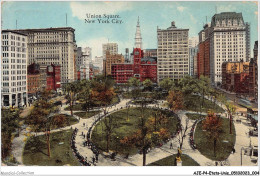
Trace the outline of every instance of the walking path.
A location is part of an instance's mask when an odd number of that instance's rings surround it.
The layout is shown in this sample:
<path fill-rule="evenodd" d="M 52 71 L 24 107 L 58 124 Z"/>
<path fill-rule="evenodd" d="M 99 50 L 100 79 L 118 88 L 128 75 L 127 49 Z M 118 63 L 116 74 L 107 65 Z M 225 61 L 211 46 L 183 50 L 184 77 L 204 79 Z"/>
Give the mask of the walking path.
<path fill-rule="evenodd" d="M 86 141 L 88 129 L 90 128 L 97 118 L 104 114 L 102 111 L 101 113 L 91 117 L 87 119 L 80 118 L 74 114 L 73 116 L 78 119 L 79 119 L 79 123 L 74 125 L 50 131 L 55 132 L 72 128 L 77 128 L 78 132 L 75 139 L 75 144 L 79 152 L 83 157 L 87 157 L 88 162 L 92 164 L 92 157 L 96 157 L 95 156 L 91 149 L 87 147 L 84 147 L 83 142 Z M 236 131 L 236 139 L 235 148 L 236 152 L 230 155 L 227 161 L 230 165 L 235 166 L 240 166 L 240 152 L 242 145 L 244 148 L 249 146 L 250 139 L 247 134 L 249 127 L 245 125 L 246 119 L 242 119 L 244 123 L 238 124 L 239 123 L 234 123 Z M 143 158 L 143 154 L 135 154 L 126 159 L 125 160 L 124 156 L 118 155 L 116 156 L 115 161 L 104 155 L 99 155 L 98 162 L 94 165 L 101 166 L 142 166 Z M 179 144 L 176 137 L 162 146 L 157 148 L 153 148 L 146 156 L 146 164 L 151 163 L 177 153 L 177 149 Z M 194 122 L 194 120 L 189 120 L 186 136 L 184 139 L 182 150 L 183 154 L 185 154 L 189 156 L 202 166 L 206 166 L 209 165 L 214 166 L 216 162 L 209 159 L 204 156 L 197 150 L 192 149 L 189 143 L 189 133 Z M 23 138 L 24 140 L 25 135 L 23 134 L 18 137 L 14 139 L 13 143 L 14 149 L 13 154 L 18 161 L 18 162 L 22 163 L 22 153 L 24 146 Z M 130 99 L 122 99 L 117 105 L 107 108 L 108 115 L 120 109 L 125 107 L 130 101 Z M 189 118 L 184 114 L 189 113 L 197 113 L 192 111 L 179 111 L 178 114 L 182 124 L 185 126 L 186 119 Z M 243 165 L 254 165 L 251 161 L 249 157 L 243 155 Z M 147 105 L 150 107 L 154 107 L 165 108 L 165 101 L 160 101 L 159 104 L 153 104 Z M 68 106 L 62 106 L 60 113 L 70 115 L 70 111 L 65 111 L 64 108 Z M 46 134 L 43 132 L 41 132 L 33 135 L 41 135 Z M 225 107 L 218 102 L 215 102 L 220 106 L 225 109 Z M 173 145 L 173 149 L 170 149 L 170 143 L 174 144 Z M 80 134 L 85 133 L 85 138 Z M 138 105 L 130 105 L 136 107 Z M 209 100 L 211 98 L 205 97 Z M 73 111 L 76 112 L 82 112 L 80 111 Z M 207 113 L 201 113 L 204 115 Z M 92 130 L 95 128 L 93 126 Z"/>

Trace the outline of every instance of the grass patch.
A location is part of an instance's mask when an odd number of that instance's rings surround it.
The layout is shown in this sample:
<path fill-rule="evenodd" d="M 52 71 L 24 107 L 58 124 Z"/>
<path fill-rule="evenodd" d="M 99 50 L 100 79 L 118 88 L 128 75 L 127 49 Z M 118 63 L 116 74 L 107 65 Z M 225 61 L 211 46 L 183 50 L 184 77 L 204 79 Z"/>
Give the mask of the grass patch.
<path fill-rule="evenodd" d="M 81 118 L 86 119 L 91 117 L 101 112 L 102 111 L 90 111 L 88 112 L 74 112 L 76 113 L 73 113 Z"/>
<path fill-rule="evenodd" d="M 190 113 L 186 113 L 186 116 L 191 120 L 197 120 L 201 118 L 205 118 L 207 116 L 203 115 Z"/>
<path fill-rule="evenodd" d="M 149 164 L 148 166 L 176 166 L 174 162 L 175 162 L 175 159 L 177 154 L 174 154 L 172 155 L 157 161 Z M 182 154 L 181 157 L 182 162 L 182 166 L 199 166 L 199 164 L 194 160 L 192 158 L 185 154 Z"/>
<path fill-rule="evenodd" d="M 138 152 L 138 148 L 134 147 L 131 147 L 121 146 L 120 141 L 120 139 L 122 139 L 126 136 L 130 136 L 136 132 L 136 131 L 141 128 L 137 125 L 140 123 L 141 112 L 141 108 L 129 108 L 129 113 L 128 111 L 129 119 L 128 121 L 127 118 L 127 109 L 124 109 L 114 113 L 110 115 L 113 121 L 112 121 L 116 126 L 112 132 L 110 144 L 109 149 L 115 151 L 117 150 L 119 153 L 124 154 L 129 153 L 130 155 L 135 154 Z M 146 119 L 147 119 L 154 116 L 157 111 L 162 113 L 166 115 L 167 118 L 168 116 L 168 123 L 166 124 L 162 124 L 161 127 L 163 127 L 167 129 L 170 133 L 171 134 L 175 133 L 177 128 L 178 123 L 178 119 L 169 112 L 167 111 L 145 108 L 144 113 Z M 92 136 L 92 140 L 95 144 L 100 150 L 105 151 L 107 142 L 106 139 L 106 134 L 105 129 L 104 118 L 102 121 L 97 124 L 93 130 Z M 159 127 L 156 128 L 159 129 Z"/>
<path fill-rule="evenodd" d="M 186 99 L 185 104 L 184 110 L 186 110 L 198 112 L 200 111 L 200 105 L 201 97 L 197 95 L 191 95 Z M 209 112 L 207 111 L 212 110 L 217 113 L 221 113 L 224 112 L 224 109 L 219 106 L 213 102 L 207 99 L 204 99 L 204 103 L 202 107 L 201 106 L 201 111 L 204 112 Z"/>
<path fill-rule="evenodd" d="M 236 136 L 234 125 L 232 123 L 232 134 L 229 134 L 229 119 L 224 118 L 220 118 L 222 119 L 222 132 L 219 137 L 217 141 L 216 148 L 216 158 L 214 155 L 214 147 L 213 143 L 214 143 L 213 139 L 208 139 L 206 135 L 206 131 L 203 131 L 202 126 L 202 121 L 198 123 L 196 128 L 195 131 L 195 135 L 194 140 L 197 148 L 203 155 L 212 160 L 222 161 L 223 160 L 227 159 L 231 152 L 233 147 L 234 147 Z M 240 151 L 235 151 L 238 152 Z"/>
<path fill-rule="evenodd" d="M 28 166 L 32 165 L 45 166 L 62 166 L 67 164 L 73 166 L 78 166 L 80 165 L 73 153 L 70 146 L 70 142 L 72 134 L 72 130 L 65 130 L 67 131 L 62 131 L 54 133 L 51 133 L 50 138 L 51 153 L 51 157 L 49 158 L 47 154 L 47 151 L 46 136 L 44 135 L 34 137 L 30 137 L 28 141 L 26 142 L 23 154 L 23 163 Z M 58 144 L 62 142 L 64 143 L 62 144 Z"/>

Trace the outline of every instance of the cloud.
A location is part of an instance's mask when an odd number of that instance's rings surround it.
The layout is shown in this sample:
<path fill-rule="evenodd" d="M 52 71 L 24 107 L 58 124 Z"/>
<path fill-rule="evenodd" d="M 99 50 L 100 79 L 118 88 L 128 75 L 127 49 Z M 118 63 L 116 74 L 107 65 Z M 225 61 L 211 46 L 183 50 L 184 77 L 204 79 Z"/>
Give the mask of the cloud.
<path fill-rule="evenodd" d="M 86 16 L 87 13 L 96 14 L 96 15 L 109 14 L 115 14 L 119 12 L 131 10 L 133 7 L 131 2 L 71 2 L 70 5 L 70 7 L 72 11 L 72 15 L 73 17 L 77 17 L 82 20 L 82 19 L 84 20 Z"/>
<path fill-rule="evenodd" d="M 236 10 L 236 7 L 234 5 L 228 4 L 230 5 L 224 5 L 226 6 L 220 5 L 222 6 L 217 6 L 217 11 L 218 13 L 223 12 L 231 12 Z"/>
<path fill-rule="evenodd" d="M 196 24 L 197 23 L 197 19 L 192 15 L 190 13 L 190 18 L 193 23 Z"/>
<path fill-rule="evenodd" d="M 178 6 L 177 9 L 178 11 L 183 12 L 187 7 L 182 6 Z"/>

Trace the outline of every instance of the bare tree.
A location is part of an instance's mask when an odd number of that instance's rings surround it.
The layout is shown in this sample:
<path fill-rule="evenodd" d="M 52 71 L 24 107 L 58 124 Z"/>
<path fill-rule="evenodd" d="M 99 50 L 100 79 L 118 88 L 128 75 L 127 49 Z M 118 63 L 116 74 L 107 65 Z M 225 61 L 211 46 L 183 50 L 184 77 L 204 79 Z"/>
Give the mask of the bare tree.
<path fill-rule="evenodd" d="M 180 127 L 179 125 L 178 133 L 176 137 L 179 143 L 180 149 L 182 149 L 184 138 L 186 137 L 187 131 L 189 127 L 188 124 L 189 126 L 189 120 L 190 119 L 186 118 L 184 124 L 181 122 Z"/>

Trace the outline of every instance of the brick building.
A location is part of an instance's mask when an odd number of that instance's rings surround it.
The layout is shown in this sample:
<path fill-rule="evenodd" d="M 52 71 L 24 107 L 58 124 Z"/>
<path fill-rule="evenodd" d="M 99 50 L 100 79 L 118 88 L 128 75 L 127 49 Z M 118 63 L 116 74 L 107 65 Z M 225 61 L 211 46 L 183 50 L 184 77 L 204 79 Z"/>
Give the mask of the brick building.
<path fill-rule="evenodd" d="M 199 50 L 198 67 L 199 69 L 197 70 L 198 78 L 202 75 L 209 77 L 210 75 L 210 40 L 209 36 L 210 30 L 210 23 L 205 25 L 204 24 L 204 28 L 199 34 Z"/>
<path fill-rule="evenodd" d="M 144 51 L 139 48 L 135 48 L 133 51 L 133 59 L 134 59 L 133 63 L 116 64 L 112 64 L 112 77 L 116 82 L 117 83 L 127 83 L 128 79 L 132 77 L 136 77 L 136 78 L 140 79 L 141 82 L 147 79 L 149 79 L 156 84 L 157 80 L 157 58 L 153 57 L 148 57 L 144 58 Z"/>
<path fill-rule="evenodd" d="M 222 65 L 222 88 L 228 91 L 233 92 L 240 94 L 248 94 L 249 92 L 249 62 L 224 62 Z"/>
<path fill-rule="evenodd" d="M 61 80 L 61 67 L 58 65 L 51 64 L 50 66 L 47 66 L 47 78 L 46 76 L 47 85 L 46 89 L 49 90 L 53 90 L 58 91 L 61 86 L 60 84 Z"/>
<path fill-rule="evenodd" d="M 111 75 L 111 72 L 112 64 L 121 64 L 125 63 L 125 60 L 123 55 L 121 54 L 110 54 L 110 53 L 108 50 L 106 53 L 106 58 L 107 59 L 103 60 L 103 70 L 106 76 L 107 75 Z"/>
<path fill-rule="evenodd" d="M 40 81 L 40 68 L 39 64 L 38 64 L 33 63 L 29 65 L 27 69 L 27 81 L 28 97 L 29 97 L 37 95 L 37 92 L 39 92 L 41 88 Z"/>

